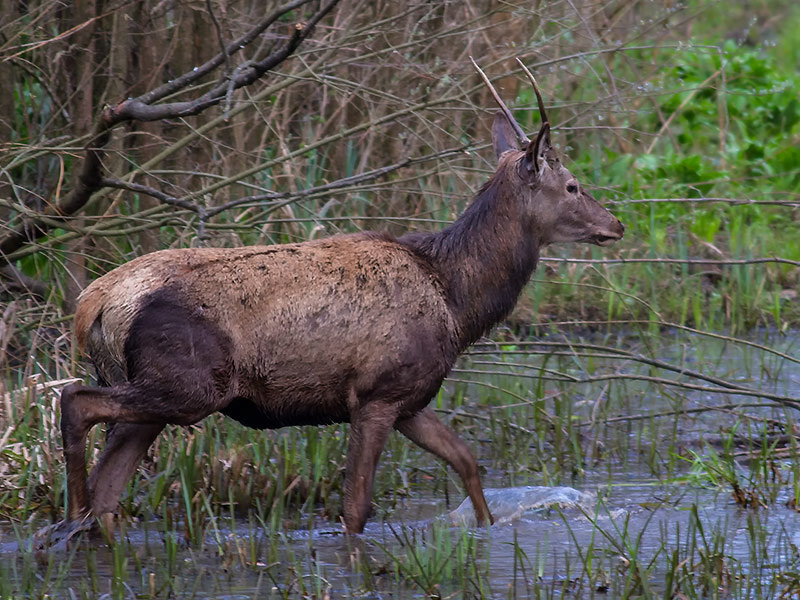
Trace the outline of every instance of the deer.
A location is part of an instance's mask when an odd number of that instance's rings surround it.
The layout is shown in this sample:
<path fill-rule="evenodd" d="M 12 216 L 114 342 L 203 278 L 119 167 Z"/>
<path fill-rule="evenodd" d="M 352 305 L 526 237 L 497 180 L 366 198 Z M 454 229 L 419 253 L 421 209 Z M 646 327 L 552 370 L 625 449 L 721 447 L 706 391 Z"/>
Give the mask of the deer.
<path fill-rule="evenodd" d="M 344 234 L 298 243 L 230 248 L 203 247 L 161 250 L 135 258 L 93 281 L 80 295 L 73 320 L 76 343 L 95 364 L 97 385 L 72 384 L 62 389 L 60 422 L 67 477 L 67 528 L 74 531 L 90 522 L 112 527 L 120 496 L 159 433 L 168 425 L 190 426 L 217 412 L 253 429 L 349 423 L 343 491 L 343 525 L 347 534 L 362 534 L 370 512 L 375 471 L 389 434 L 395 430 L 450 465 L 460 477 L 480 525 L 494 522 L 480 482 L 479 466 L 469 447 L 429 406 L 459 355 L 510 313 L 537 265 L 542 248 L 554 243 L 577 242 L 606 246 L 623 238 L 624 226 L 587 191 L 562 163 L 551 141 L 550 125 L 537 82 L 523 65 L 536 93 L 541 125 L 536 137 L 530 141 L 479 66 L 472 61 L 500 107 L 492 126 L 492 140 L 498 166 L 457 221 L 438 231 L 407 233 L 398 237 L 379 232 Z M 87 478 L 87 433 L 98 423 L 107 423 L 106 446 Z"/>

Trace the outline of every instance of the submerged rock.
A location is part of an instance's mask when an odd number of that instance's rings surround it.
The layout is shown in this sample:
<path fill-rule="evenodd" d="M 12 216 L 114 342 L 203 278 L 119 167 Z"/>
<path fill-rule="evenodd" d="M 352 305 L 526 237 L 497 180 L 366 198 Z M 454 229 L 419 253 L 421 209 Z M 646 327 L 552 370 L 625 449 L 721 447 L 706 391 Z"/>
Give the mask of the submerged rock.
<path fill-rule="evenodd" d="M 511 523 L 519 520 L 527 513 L 539 511 L 549 508 L 556 507 L 561 509 L 582 508 L 588 512 L 593 511 L 596 498 L 595 494 L 583 492 L 567 487 L 526 486 L 513 488 L 485 489 L 484 493 L 490 510 L 495 520 L 495 524 Z M 474 525 L 476 521 L 472 505 L 468 497 L 454 510 L 449 515 L 450 520 L 457 525 Z"/>

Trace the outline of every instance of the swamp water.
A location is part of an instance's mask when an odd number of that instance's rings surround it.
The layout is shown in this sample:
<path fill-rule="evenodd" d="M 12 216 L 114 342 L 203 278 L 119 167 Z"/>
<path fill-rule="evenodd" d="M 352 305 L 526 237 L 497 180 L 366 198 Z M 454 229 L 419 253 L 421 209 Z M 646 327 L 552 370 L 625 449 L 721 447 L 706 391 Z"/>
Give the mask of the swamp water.
<path fill-rule="evenodd" d="M 82 542 L 47 552 L 26 551 L 28 534 L 42 524 L 0 524 L 0 597 L 117 598 L 400 598 L 656 597 L 789 598 L 800 594 L 800 462 L 795 442 L 795 409 L 779 399 L 800 399 L 799 334 L 781 335 L 763 333 L 748 344 L 678 332 L 670 335 L 618 334 L 580 344 L 557 341 L 479 346 L 457 366 L 438 403 L 446 421 L 483 417 L 461 434 L 480 457 L 488 500 L 497 523 L 491 527 L 472 527 L 470 503 L 463 505 L 458 478 L 425 453 L 414 453 L 402 463 L 397 456 L 408 442 L 391 445 L 378 471 L 403 470 L 406 493 L 396 494 L 385 483 L 376 483 L 375 510 L 362 536 L 345 536 L 337 522 L 312 507 L 305 512 L 305 526 L 289 528 L 257 518 L 219 514 L 206 520 L 202 539 L 187 543 L 184 523 L 151 516 L 123 526 L 116 543 Z M 758 397 L 752 390 L 771 395 L 772 402 Z"/>

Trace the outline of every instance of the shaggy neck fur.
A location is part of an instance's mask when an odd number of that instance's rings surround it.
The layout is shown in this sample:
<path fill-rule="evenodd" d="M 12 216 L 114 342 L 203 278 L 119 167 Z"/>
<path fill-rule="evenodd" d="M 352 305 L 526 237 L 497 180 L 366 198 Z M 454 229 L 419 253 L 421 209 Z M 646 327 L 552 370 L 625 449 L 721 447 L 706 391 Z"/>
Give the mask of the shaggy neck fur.
<path fill-rule="evenodd" d="M 506 163 L 506 169 L 500 169 L 490 181 L 485 184 L 474 201 L 457 221 L 442 231 L 435 233 L 412 233 L 398 240 L 412 248 L 432 264 L 447 289 L 449 303 L 459 325 L 459 345 L 465 349 L 510 312 L 538 262 L 539 252 L 539 236 L 532 217 L 523 208 L 526 199 L 511 173 L 515 165 Z"/>

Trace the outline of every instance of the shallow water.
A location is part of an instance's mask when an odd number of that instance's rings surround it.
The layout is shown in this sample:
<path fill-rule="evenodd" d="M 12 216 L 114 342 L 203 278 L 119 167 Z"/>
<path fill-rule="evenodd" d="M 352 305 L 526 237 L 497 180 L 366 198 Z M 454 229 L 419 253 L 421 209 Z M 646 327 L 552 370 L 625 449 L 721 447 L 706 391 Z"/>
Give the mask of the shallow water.
<path fill-rule="evenodd" d="M 595 571 L 605 572 L 607 578 L 626 567 L 632 555 L 644 562 L 666 562 L 665 548 L 686 547 L 695 512 L 709 536 L 725 540 L 719 551 L 739 562 L 737 574 L 762 579 L 767 586 L 780 565 L 796 565 L 800 531 L 800 513 L 781 507 L 755 512 L 737 508 L 727 493 L 629 478 L 625 482 L 620 474 L 615 485 L 581 486 L 590 499 L 600 487 L 603 497 L 592 505 L 538 508 L 510 518 L 502 511 L 495 512 L 499 522 L 490 528 L 464 529 L 457 527 L 447 530 L 455 541 L 469 535 L 477 548 L 467 560 L 489 575 L 485 581 L 484 596 L 503 598 L 514 588 L 519 597 L 527 597 L 536 586 L 552 591 L 573 589 L 572 581 L 585 576 L 585 558 L 591 553 Z M 372 519 L 362 536 L 350 537 L 343 535 L 340 528 L 325 522 L 315 529 L 283 532 L 279 541 L 284 562 L 255 560 L 244 566 L 235 554 L 255 538 L 260 545 L 265 531 L 241 522 L 236 530 L 220 527 L 216 535 L 209 535 L 202 548 L 188 548 L 170 533 L 177 548 L 177 560 L 173 572 L 183 583 L 170 589 L 170 597 L 224 599 L 316 596 L 295 581 L 306 577 L 306 585 L 317 588 L 332 598 L 424 597 L 413 585 L 398 583 L 393 575 L 380 573 L 393 561 L 387 554 L 406 560 L 403 545 L 437 544 L 426 514 L 436 511 L 439 520 L 451 518 L 437 498 L 418 498 L 383 524 Z M 103 545 L 80 544 L 73 548 L 38 555 L 38 575 L 58 570 L 58 563 L 69 562 L 52 597 L 81 597 L 87 595 L 87 563 L 92 564 L 96 586 L 86 597 L 113 593 L 112 581 L 117 571 L 115 551 Z M 149 596 L 151 573 L 158 573 L 156 590 L 163 590 L 163 565 L 172 559 L 159 523 L 140 524 L 128 530 L 120 545 L 129 556 L 125 560 L 126 588 L 118 597 Z M 16 562 L 20 571 L 23 555 L 7 545 L 0 554 L 5 570 Z M 767 552 L 772 569 L 748 569 L 753 552 Z M 651 573 L 656 593 L 667 570 L 666 564 Z M 757 530 L 770 542 L 761 547 L 752 542 L 753 518 Z M 441 594 L 459 593 L 461 585 L 442 580 Z M 443 562 L 457 559 L 450 548 L 436 559 Z M 500 495 L 515 488 L 490 490 Z M 374 574 L 365 577 L 367 568 Z"/>
<path fill-rule="evenodd" d="M 440 594 L 522 598 L 543 591 L 545 597 L 572 592 L 588 597 L 621 591 L 640 565 L 649 569 L 645 587 L 659 594 L 677 565 L 697 573 L 721 564 L 718 590 L 730 591 L 730 597 L 769 597 L 762 589 L 774 589 L 775 597 L 788 583 L 776 584 L 776 577 L 799 569 L 800 513 L 786 506 L 792 491 L 788 479 L 766 509 L 743 509 L 735 504 L 729 489 L 692 476 L 692 464 L 679 462 L 662 478 L 658 469 L 670 456 L 647 457 L 647 443 L 631 443 L 625 453 L 560 482 L 564 487 L 523 488 L 498 465 L 489 468 L 483 480 L 496 522 L 491 528 L 470 527 L 469 507 L 458 508 L 461 498 L 452 498 L 449 507 L 440 493 L 422 490 L 371 517 L 362 536 L 344 536 L 341 527 L 330 519 L 309 515 L 313 527 L 273 535 L 253 521 L 227 519 L 209 526 L 204 544 L 190 548 L 177 533 L 165 533 L 158 519 L 128 525 L 115 546 L 94 542 L 42 553 L 19 550 L 16 532 L 0 521 L 0 598 L 40 594 L 44 588 L 51 597 L 112 597 L 169 596 L 178 598 L 345 597 L 424 597 L 425 581 L 437 581 Z M 660 336 L 656 356 L 673 364 L 766 391 L 800 399 L 800 367 L 776 356 L 713 339 Z M 681 419 L 670 440 L 697 451 L 719 445 L 714 438 L 746 413 L 785 421 L 785 409 L 768 404 L 728 410 L 700 412 Z M 670 387 L 635 380 L 626 383 L 627 410 L 642 414 L 695 409 L 721 403 L 719 395 L 700 390 L 681 390 L 679 403 Z M 800 333 L 782 337 L 763 335 L 760 341 L 795 356 L 800 345 Z M 632 374 L 649 372 L 650 367 L 595 359 L 592 372 L 609 368 Z M 589 418 L 593 409 L 588 390 L 576 390 L 575 419 Z M 640 439 L 641 429 L 625 420 L 618 426 L 623 435 Z M 723 402 L 752 404 L 755 398 L 733 393 Z M 531 473 L 524 485 L 539 486 L 538 473 Z M 23 581 L 28 576 L 53 583 L 47 586 Z M 746 456 L 736 466 L 746 472 Z M 584 366 L 578 363 L 572 373 L 579 374 Z M 392 468 L 389 456 L 381 468 Z M 650 428 L 662 426 L 643 419 Z"/>

